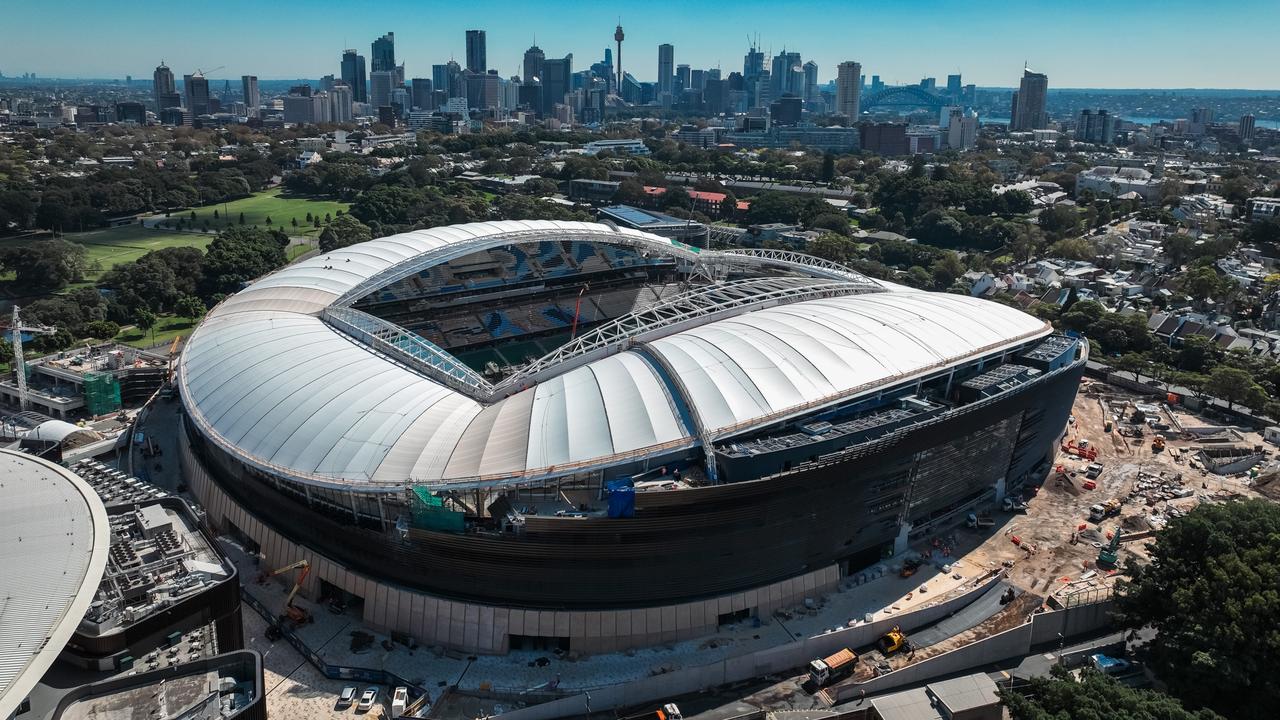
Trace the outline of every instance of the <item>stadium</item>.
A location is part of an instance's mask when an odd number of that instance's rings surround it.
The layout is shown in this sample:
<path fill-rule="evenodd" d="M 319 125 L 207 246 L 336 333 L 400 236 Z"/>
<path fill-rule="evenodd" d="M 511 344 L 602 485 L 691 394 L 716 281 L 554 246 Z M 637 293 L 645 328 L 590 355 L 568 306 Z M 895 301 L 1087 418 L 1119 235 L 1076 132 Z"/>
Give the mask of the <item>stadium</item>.
<path fill-rule="evenodd" d="M 420 230 L 321 254 L 262 278 L 219 304 L 193 333 L 179 362 L 184 471 L 211 524 L 260 553 L 266 567 L 310 560 L 305 596 L 358 609 L 368 625 L 424 643 L 486 654 L 531 647 L 600 652 L 672 642 L 712 633 L 718 626 L 800 603 L 991 502 L 1040 483 L 1069 414 L 1087 355 L 1086 346 L 1014 308 L 962 295 L 924 292 L 864 277 L 846 267 L 797 253 L 771 250 L 714 251 L 609 224 L 505 220 Z"/>

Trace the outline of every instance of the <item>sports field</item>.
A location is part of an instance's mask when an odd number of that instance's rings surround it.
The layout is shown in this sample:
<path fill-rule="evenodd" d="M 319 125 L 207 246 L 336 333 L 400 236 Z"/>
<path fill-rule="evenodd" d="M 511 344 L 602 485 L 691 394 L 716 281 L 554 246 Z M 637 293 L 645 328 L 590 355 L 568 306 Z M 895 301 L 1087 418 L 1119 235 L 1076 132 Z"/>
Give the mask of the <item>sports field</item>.
<path fill-rule="evenodd" d="M 301 197 L 283 196 L 280 189 L 273 189 L 245 198 L 226 203 L 195 208 L 196 226 L 201 227 L 206 220 L 212 229 L 216 230 L 229 224 L 239 224 L 239 216 L 243 213 L 246 226 L 266 227 L 268 217 L 271 227 L 282 228 L 288 235 L 309 236 L 318 236 L 321 230 L 305 220 L 308 213 L 323 220 L 325 216 L 336 217 L 339 211 L 346 213 L 350 203 Z M 190 221 L 191 211 L 172 213 L 171 221 L 182 219 Z M 294 218 L 299 223 L 296 227 L 291 223 Z M 213 217 L 216 210 L 218 217 Z"/>
<path fill-rule="evenodd" d="M 133 261 L 151 251 L 169 247 L 193 247 L 204 249 L 213 238 L 213 234 L 183 233 L 145 228 L 139 224 L 79 233 L 67 233 L 63 239 L 83 245 L 87 251 L 87 260 L 91 269 L 86 275 L 86 281 L 95 281 L 114 265 Z M 8 240 L 11 243 L 31 241 Z"/>

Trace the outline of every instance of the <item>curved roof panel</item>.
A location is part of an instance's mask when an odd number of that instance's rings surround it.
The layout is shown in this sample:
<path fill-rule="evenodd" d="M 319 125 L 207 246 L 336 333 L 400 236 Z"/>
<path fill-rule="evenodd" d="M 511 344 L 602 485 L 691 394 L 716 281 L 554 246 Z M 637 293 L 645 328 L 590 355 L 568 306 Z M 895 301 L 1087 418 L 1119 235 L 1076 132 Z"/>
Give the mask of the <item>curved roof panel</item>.
<path fill-rule="evenodd" d="M 797 302 L 744 312 L 613 352 L 487 404 L 343 333 L 324 319 L 321 311 L 437 262 L 502 244 L 572 237 L 626 242 L 693 259 L 695 252 L 664 238 L 592 223 L 506 221 L 433 228 L 380 239 L 311 258 L 262 279 L 218 306 L 192 335 L 181 357 L 180 380 L 189 417 L 208 438 L 251 465 L 308 483 L 389 491 L 413 483 L 435 484 L 555 474 L 695 445 L 704 433 L 727 432 L 828 402 L 1049 333 L 1048 325 L 1011 308 L 963 296 L 925 293 L 886 284 L 883 291 Z"/>
<path fill-rule="evenodd" d="M 72 635 L 91 603 L 105 570 L 109 545 L 109 524 L 104 506 L 90 486 L 69 470 L 24 453 L 0 450 L 0 513 L 0 576 L 6 580 L 0 607 L 0 717 L 9 718 L 54 661 Z"/>

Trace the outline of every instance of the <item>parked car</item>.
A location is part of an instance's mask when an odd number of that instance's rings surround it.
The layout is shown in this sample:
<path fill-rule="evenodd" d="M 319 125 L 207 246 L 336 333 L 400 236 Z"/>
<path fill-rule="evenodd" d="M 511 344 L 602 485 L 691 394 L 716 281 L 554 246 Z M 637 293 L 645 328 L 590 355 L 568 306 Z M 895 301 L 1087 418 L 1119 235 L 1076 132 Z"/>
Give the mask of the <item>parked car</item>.
<path fill-rule="evenodd" d="M 361 712 L 366 712 L 372 709 L 377 701 L 378 689 L 374 687 L 370 687 L 364 691 L 357 706 L 357 710 Z"/>
<path fill-rule="evenodd" d="M 337 702 L 338 706 L 344 708 L 350 706 L 355 700 L 357 692 L 356 688 L 352 686 L 349 686 L 342 689 Z"/>

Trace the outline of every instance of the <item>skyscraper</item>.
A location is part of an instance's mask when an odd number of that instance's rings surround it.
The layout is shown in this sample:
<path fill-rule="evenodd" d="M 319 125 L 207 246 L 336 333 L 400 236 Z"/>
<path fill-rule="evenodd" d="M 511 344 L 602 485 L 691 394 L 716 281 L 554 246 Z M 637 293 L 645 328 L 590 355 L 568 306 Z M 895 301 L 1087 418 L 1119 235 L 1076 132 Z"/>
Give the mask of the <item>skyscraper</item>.
<path fill-rule="evenodd" d="M 343 54 L 341 64 L 341 78 L 350 88 L 354 102 L 367 103 L 366 63 L 364 57 L 357 54 L 355 49 L 346 49 Z"/>
<path fill-rule="evenodd" d="M 759 76 L 764 71 L 765 55 L 753 42 L 748 51 L 744 56 L 744 61 L 742 77 L 743 81 L 743 90 L 745 94 L 748 106 L 754 106 L 756 86 Z"/>
<path fill-rule="evenodd" d="M 354 118 L 352 109 L 353 97 L 352 88 L 343 81 L 335 81 L 332 90 L 328 93 L 331 106 L 331 117 L 334 122 L 349 122 Z"/>
<path fill-rule="evenodd" d="M 543 67 L 545 59 L 545 54 L 538 46 L 533 45 L 523 54 L 523 83 L 527 85 L 536 80 L 540 81 L 543 73 Z"/>
<path fill-rule="evenodd" d="M 959 107 L 950 106 L 946 129 L 942 136 L 946 147 L 961 150 L 971 149 L 976 143 L 978 120 L 976 115 L 971 112 L 967 114 Z"/>
<path fill-rule="evenodd" d="M 370 75 L 370 104 L 376 108 L 391 105 L 391 92 L 395 86 L 395 70 L 375 70 Z"/>
<path fill-rule="evenodd" d="M 815 102 L 819 100 L 817 87 L 819 67 L 813 60 L 806 62 L 803 66 L 803 97 L 806 102 Z"/>
<path fill-rule="evenodd" d="M 771 84 L 771 94 L 775 99 L 787 94 L 802 98 L 804 78 L 801 55 L 797 52 L 787 52 L 785 49 L 772 59 Z"/>
<path fill-rule="evenodd" d="M 174 74 L 163 62 L 155 68 L 153 75 L 153 90 L 156 112 L 168 107 L 177 107 L 182 105 L 181 97 L 177 94 Z"/>
<path fill-rule="evenodd" d="M 425 110 L 433 108 L 432 96 L 433 94 L 433 84 L 431 79 L 427 78 L 414 78 L 411 80 L 412 96 L 412 103 L 414 107 Z"/>
<path fill-rule="evenodd" d="M 186 107 L 195 116 L 209 113 L 209 88 L 207 79 L 200 73 L 189 75 L 184 75 L 184 91 L 186 95 Z"/>
<path fill-rule="evenodd" d="M 674 58 L 674 45 L 664 43 L 658 46 L 658 68 L 657 87 L 659 95 L 664 93 L 669 95 L 672 91 L 675 71 Z"/>
<path fill-rule="evenodd" d="M 1109 145 L 1114 143 L 1115 117 L 1109 114 L 1107 110 L 1102 109 L 1095 112 L 1085 108 L 1078 116 L 1075 137 L 1078 141 L 1096 144 Z"/>
<path fill-rule="evenodd" d="M 675 85 L 678 90 L 685 90 L 693 88 L 691 67 L 687 64 L 681 64 L 676 66 L 675 78 Z"/>
<path fill-rule="evenodd" d="M 959 74 L 952 74 L 947 76 L 947 93 L 950 98 L 954 100 L 959 99 L 962 93 L 962 76 Z"/>
<path fill-rule="evenodd" d="M 572 53 L 561 59 L 545 59 L 543 66 L 543 79 L 542 77 L 544 115 L 554 115 L 554 105 L 565 103 L 565 94 L 570 91 L 572 79 Z"/>
<path fill-rule="evenodd" d="M 1245 114 L 1241 116 L 1238 125 L 1238 134 L 1241 140 L 1248 142 L 1254 138 L 1256 119 L 1254 115 L 1250 114 Z"/>
<path fill-rule="evenodd" d="M 394 43 L 394 32 L 388 32 L 373 42 L 371 48 L 371 72 L 386 71 L 394 72 L 396 69 Z"/>
<path fill-rule="evenodd" d="M 257 115 L 257 111 L 261 104 L 257 76 L 245 75 L 242 78 L 242 90 L 248 116 L 253 117 Z"/>
<path fill-rule="evenodd" d="M 1047 75 L 1024 68 L 1024 74 L 1020 82 L 1019 90 L 1014 94 L 1011 109 L 1010 130 L 1022 131 L 1048 128 L 1048 119 L 1046 108 L 1047 84 Z"/>
<path fill-rule="evenodd" d="M 861 75 L 861 67 L 859 63 L 854 61 L 846 61 L 840 63 L 837 68 L 836 91 L 836 113 L 847 118 L 846 124 L 857 123 L 860 113 Z"/>
<path fill-rule="evenodd" d="M 463 71 L 461 66 L 455 61 L 451 59 L 445 66 L 445 85 L 443 88 L 435 87 L 436 90 L 445 89 L 447 98 L 457 98 L 466 97 L 466 90 Z"/>
<path fill-rule="evenodd" d="M 1188 133 L 1192 135 L 1198 136 L 1206 134 L 1213 121 L 1213 108 L 1200 107 L 1192 109 Z"/>
<path fill-rule="evenodd" d="M 487 73 L 486 42 L 486 32 L 482 30 L 465 30 L 466 68 L 470 73 Z"/>

